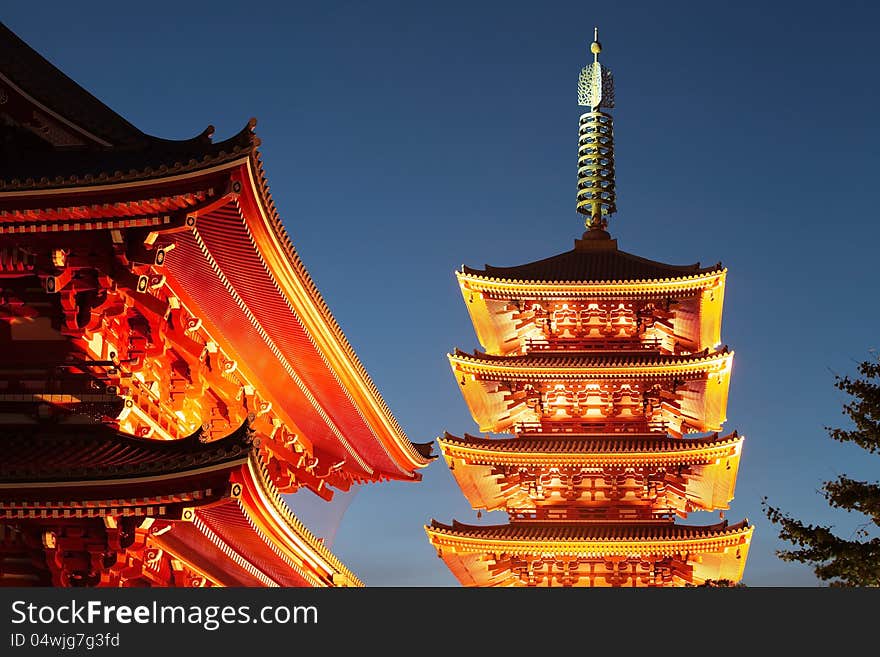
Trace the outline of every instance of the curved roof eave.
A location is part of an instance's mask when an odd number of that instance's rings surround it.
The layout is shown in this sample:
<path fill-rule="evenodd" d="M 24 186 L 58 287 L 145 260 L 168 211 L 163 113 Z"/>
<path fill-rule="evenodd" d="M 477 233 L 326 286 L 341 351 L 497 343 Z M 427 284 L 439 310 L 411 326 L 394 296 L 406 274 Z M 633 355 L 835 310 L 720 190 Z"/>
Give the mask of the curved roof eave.
<path fill-rule="evenodd" d="M 426 466 L 434 460 L 434 456 L 426 456 L 424 446 L 417 446 L 409 440 L 388 406 L 369 374 L 346 337 L 298 254 L 284 226 L 270 193 L 268 183 L 259 152 L 255 148 L 253 157 L 249 159 L 249 172 L 267 226 L 276 244 L 311 303 L 312 318 L 327 327 L 328 331 L 312 331 L 312 336 L 327 359 L 327 351 L 335 352 L 334 361 L 349 370 L 347 379 L 357 385 L 364 400 L 368 401 L 373 408 L 376 418 L 380 420 L 392 445 L 382 444 L 387 453 L 410 478 L 418 478 L 415 470 Z M 400 451 L 396 458 L 388 451 L 389 446 Z M 350 395 L 350 391 L 341 380 L 340 384 Z M 324 336 L 329 337 L 330 341 L 320 340 Z M 330 370 L 336 372 L 331 361 Z M 374 423 L 367 422 L 377 430 Z M 352 400 L 359 409 L 360 405 Z"/>

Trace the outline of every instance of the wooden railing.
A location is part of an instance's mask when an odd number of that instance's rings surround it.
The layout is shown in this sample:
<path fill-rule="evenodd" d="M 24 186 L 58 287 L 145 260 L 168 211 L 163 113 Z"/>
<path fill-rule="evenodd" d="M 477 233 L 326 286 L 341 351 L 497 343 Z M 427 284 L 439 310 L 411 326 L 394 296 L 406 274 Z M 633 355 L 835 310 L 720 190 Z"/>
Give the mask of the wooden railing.
<path fill-rule="evenodd" d="M 627 351 L 660 350 L 661 344 L 658 339 L 639 340 L 635 339 L 620 339 L 558 338 L 544 339 L 526 338 L 525 343 L 525 352 L 538 351 Z"/>
<path fill-rule="evenodd" d="M 514 425 L 514 433 L 523 435 L 536 434 L 556 434 L 560 433 L 581 434 L 612 433 L 666 433 L 667 426 L 664 421 L 635 421 L 631 422 L 623 421 L 576 421 L 521 422 Z"/>
<path fill-rule="evenodd" d="M 651 521 L 670 520 L 674 518 L 674 511 L 668 508 L 654 509 L 648 506 L 639 507 L 544 507 L 520 509 L 507 509 L 510 520 L 514 522 L 521 521 Z"/>

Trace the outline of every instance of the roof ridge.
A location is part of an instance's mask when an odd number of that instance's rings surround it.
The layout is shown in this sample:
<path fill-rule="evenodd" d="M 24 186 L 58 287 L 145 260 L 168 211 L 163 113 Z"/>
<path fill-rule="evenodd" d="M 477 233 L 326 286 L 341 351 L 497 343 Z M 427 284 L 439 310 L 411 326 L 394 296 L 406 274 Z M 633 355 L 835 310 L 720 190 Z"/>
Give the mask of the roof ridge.
<path fill-rule="evenodd" d="M 0 20 L 0 72 L 29 96 L 72 123 L 99 138 L 107 140 L 114 145 L 121 143 L 135 143 L 148 138 L 146 134 L 79 84 L 21 38 Z M 92 122 L 88 120 L 89 115 L 98 115 Z M 45 78 L 45 84 L 39 85 L 40 77 Z"/>
<path fill-rule="evenodd" d="M 47 153 L 28 153 L 23 157 L 0 162 L 0 191 L 88 186 L 131 181 L 160 181 L 164 178 L 192 172 L 227 163 L 243 157 L 252 157 L 261 142 L 253 130 L 254 122 L 252 118 L 240 131 L 220 142 L 211 142 L 212 127 L 208 126 L 202 133 L 188 140 L 169 140 L 148 136 L 148 145 L 142 149 L 117 149 L 106 151 L 51 151 Z"/>
<path fill-rule="evenodd" d="M 254 445 L 254 435 L 247 420 L 240 426 L 223 438 L 208 442 L 203 441 L 201 428 L 184 439 L 168 441 L 133 436 L 103 425 L 16 425 L 7 427 L 0 438 L 0 445 L 19 447 L 0 462 L 0 480 L 13 482 L 70 480 L 97 476 L 122 479 L 133 476 L 144 476 L 153 472 L 180 472 L 213 464 L 227 463 L 246 456 Z M 48 453 L 57 450 L 59 443 L 65 447 L 64 454 L 69 457 L 78 452 L 82 457 L 73 464 L 69 462 L 55 463 L 46 458 Z M 72 426 L 81 426 L 85 436 L 77 436 L 68 432 Z M 66 432 L 56 431 L 56 427 L 66 427 Z M 166 465 L 157 469 L 157 463 Z"/>
<path fill-rule="evenodd" d="M 553 283 L 562 284 L 571 283 L 594 284 L 621 282 L 646 282 L 690 278 L 724 269 L 721 263 L 708 267 L 701 267 L 699 262 L 686 265 L 672 265 L 615 249 L 587 250 L 575 248 L 543 259 L 520 265 L 502 267 L 486 264 L 482 270 L 462 265 L 461 274 L 482 278 L 486 280 L 527 283 Z"/>
<path fill-rule="evenodd" d="M 566 351 L 546 353 L 529 352 L 524 354 L 503 355 L 486 353 L 477 349 L 471 354 L 456 347 L 452 356 L 474 362 L 501 363 L 514 364 L 533 361 L 542 362 L 570 362 L 576 360 L 606 364 L 628 364 L 635 360 L 646 364 L 655 363 L 670 365 L 706 361 L 730 353 L 728 346 L 724 344 L 721 348 L 711 351 L 707 348 L 700 351 L 686 354 L 671 354 L 657 353 L 644 350 L 635 351 Z"/>

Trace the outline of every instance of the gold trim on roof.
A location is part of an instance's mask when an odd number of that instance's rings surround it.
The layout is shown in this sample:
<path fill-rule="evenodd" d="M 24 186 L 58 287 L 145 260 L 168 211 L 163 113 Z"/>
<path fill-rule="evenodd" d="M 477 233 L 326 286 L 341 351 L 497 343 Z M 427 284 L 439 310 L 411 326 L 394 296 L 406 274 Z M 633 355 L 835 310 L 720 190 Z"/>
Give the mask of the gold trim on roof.
<path fill-rule="evenodd" d="M 655 450 L 640 449 L 631 451 L 627 450 L 583 452 L 573 450 L 560 452 L 542 451 L 532 451 L 525 447 L 521 450 L 511 448 L 493 449 L 488 440 L 478 442 L 452 438 L 437 438 L 440 448 L 447 459 L 461 459 L 475 465 L 603 465 L 607 464 L 624 465 L 641 465 L 647 463 L 665 465 L 683 465 L 709 463 L 718 459 L 739 457 L 744 438 L 734 433 L 716 441 L 681 439 L 659 439 Z M 564 442 L 569 439 L 562 437 L 549 437 L 548 441 L 558 440 Z M 623 444 L 631 439 L 623 438 L 609 439 Z M 521 438 L 524 444 L 534 441 L 530 438 Z"/>
<path fill-rule="evenodd" d="M 680 292 L 704 289 L 712 286 L 726 277 L 727 268 L 711 272 L 672 278 L 619 281 L 547 281 L 538 282 L 483 276 L 456 271 L 456 277 L 463 288 L 478 292 L 561 297 L 632 294 L 668 293 L 676 291 Z"/>
<path fill-rule="evenodd" d="M 601 538 L 593 540 L 569 540 L 550 537 L 535 537 L 508 539 L 467 534 L 453 527 L 441 527 L 426 524 L 425 529 L 432 543 L 439 549 L 447 547 L 458 553 L 484 554 L 492 552 L 523 555 L 542 554 L 573 555 L 586 557 L 605 558 L 612 556 L 631 556 L 635 554 L 647 554 L 661 556 L 678 556 L 689 553 L 711 553 L 750 542 L 755 527 L 744 523 L 712 533 L 713 527 L 706 527 L 707 534 L 703 536 L 635 539 L 631 538 Z"/>
<path fill-rule="evenodd" d="M 447 354 L 450 363 L 456 370 L 466 374 L 483 375 L 490 379 L 500 377 L 517 380 L 543 378 L 563 379 L 624 377 L 629 378 L 641 378 L 655 376 L 663 376 L 723 373 L 729 371 L 734 355 L 734 351 L 720 351 L 702 357 L 688 358 L 677 357 L 665 363 L 661 362 L 641 364 L 636 362 L 627 362 L 625 358 L 619 358 L 609 365 L 580 366 L 562 362 L 558 365 L 527 364 L 523 362 L 524 358 L 516 356 L 489 360 L 461 353 Z"/>
<path fill-rule="evenodd" d="M 363 582 L 339 560 L 337 556 L 303 524 L 286 503 L 272 482 L 265 463 L 259 457 L 256 452 L 252 452 L 251 456 L 248 462 L 248 467 L 264 500 L 268 502 L 271 509 L 279 514 L 288 528 L 323 561 L 327 570 L 342 575 L 351 586 L 364 587 Z"/>

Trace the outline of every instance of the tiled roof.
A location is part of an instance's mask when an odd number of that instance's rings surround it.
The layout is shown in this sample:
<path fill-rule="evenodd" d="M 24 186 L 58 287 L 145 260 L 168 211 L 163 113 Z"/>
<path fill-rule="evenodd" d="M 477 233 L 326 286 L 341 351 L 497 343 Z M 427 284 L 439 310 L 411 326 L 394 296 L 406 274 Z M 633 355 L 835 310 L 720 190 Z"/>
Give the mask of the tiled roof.
<path fill-rule="evenodd" d="M 82 150 L 38 150 L 29 148 L 11 149 L 0 162 L 0 191 L 8 191 L 90 185 L 141 180 L 170 176 L 213 166 L 251 155 L 260 142 L 254 133 L 255 120 L 251 120 L 239 133 L 221 142 L 212 143 L 209 130 L 192 139 L 176 141 L 149 137 L 144 147 L 135 149 Z"/>
<path fill-rule="evenodd" d="M 101 184 L 163 177 L 216 165 L 253 153 L 259 144 L 254 132 L 255 120 L 251 120 L 240 132 L 221 142 L 212 143 L 213 126 L 189 140 L 168 140 L 145 134 L 84 89 L 35 51 L 0 22 L 0 72 L 17 88 L 56 116 L 100 140 L 86 139 L 79 145 L 56 147 L 16 124 L 4 125 L 0 149 L 0 191 L 11 191 Z M 14 94 L 10 87 L 4 94 Z"/>
<path fill-rule="evenodd" d="M 450 445 L 494 452 L 573 454 L 622 454 L 634 452 L 646 452 L 673 453 L 717 447 L 734 443 L 740 440 L 736 431 L 722 438 L 716 433 L 709 437 L 694 439 L 677 439 L 647 434 L 622 435 L 618 434 L 600 435 L 580 435 L 562 434 L 557 437 L 535 436 L 496 439 L 478 437 L 467 434 L 462 438 L 446 433 L 441 441 Z"/>
<path fill-rule="evenodd" d="M 415 470 L 431 462 L 430 446 L 412 446 L 340 329 L 295 250 L 273 202 L 258 148 L 260 142 L 254 133 L 255 119 L 236 135 L 220 143 L 211 143 L 212 127 L 193 139 L 176 141 L 161 139 L 144 134 L 71 80 L 3 26 L 0 69 L 17 87 L 76 129 L 86 129 L 104 141 L 59 147 L 28 130 L 26 119 L 7 127 L 0 121 L 0 215 L 10 233 L 22 228 L 34 233 L 51 221 L 50 229 L 64 228 L 71 214 L 77 218 L 74 226 L 92 229 L 99 217 L 170 211 L 221 196 L 234 164 L 246 159 L 257 188 L 257 206 L 250 206 L 247 219 L 237 210 L 227 217 L 221 216 L 239 201 L 201 213 L 199 235 L 207 239 L 210 233 L 227 242 L 219 246 L 221 252 L 241 254 L 230 259 L 238 269 L 249 258 L 239 292 L 258 289 L 254 272 L 267 271 L 270 279 L 278 274 L 277 269 L 267 269 L 259 239 L 245 223 L 252 221 L 260 233 L 267 227 L 319 313 L 320 333 L 327 329 L 351 366 L 357 386 L 363 386 L 367 404 L 375 406 L 378 417 L 370 427 L 379 445 L 375 446 L 392 464 L 379 463 L 383 473 L 417 479 Z M 362 423 L 369 421 L 356 390 L 348 390 L 341 380 L 330 384 L 348 413 L 362 415 L 357 429 L 345 432 L 364 444 Z M 291 308 L 283 307 L 280 314 L 265 322 L 283 327 L 271 337 L 278 342 L 290 340 Z M 75 212 L 61 202 L 48 208 L 48 195 L 37 190 L 63 191 L 71 186 Z M 290 305 L 275 280 L 268 280 L 258 293 L 279 295 L 278 303 Z M 305 369 L 327 378 L 338 375 L 327 361 L 316 367 L 307 363 Z M 181 251 L 196 235 L 191 232 L 174 243 Z M 142 191 L 127 191 L 128 183 L 146 181 Z M 309 349 L 317 349 L 313 335 L 303 335 Z M 220 235 L 231 223 L 237 226 L 238 232 Z M 204 279 L 187 288 L 202 291 Z M 83 194 L 79 188 L 91 186 L 101 189 Z M 200 263 L 192 261 L 183 265 L 185 272 Z M 55 194 L 52 199 L 69 199 L 67 194 Z M 215 179 L 207 170 L 222 170 Z M 190 245 L 199 250 L 198 257 L 204 259 L 199 244 Z M 218 279 L 212 269 L 207 279 Z M 15 94 L 10 86 L 10 105 Z M 302 315 L 313 315 L 307 307 Z M 192 182 L 204 173 L 203 181 Z M 264 226 L 263 211 L 269 223 Z"/>
<path fill-rule="evenodd" d="M 545 282 L 576 283 L 626 281 L 645 281 L 683 278 L 722 270 L 721 263 L 708 267 L 701 267 L 699 263 L 688 265 L 671 265 L 646 259 L 617 249 L 615 244 L 614 248 L 592 249 L 576 248 L 548 258 L 518 266 L 502 267 L 487 265 L 482 269 L 463 267 L 463 273 L 489 279 L 525 282 Z"/>
<path fill-rule="evenodd" d="M 455 358 L 471 362 L 510 367 L 556 368 L 588 368 L 640 366 L 674 366 L 700 362 L 727 353 L 727 348 L 723 347 L 721 351 L 710 353 L 707 349 L 700 352 L 684 355 L 664 354 L 643 350 L 632 351 L 598 352 L 592 351 L 555 353 L 551 354 L 539 353 L 530 353 L 522 355 L 493 355 L 475 350 L 472 355 L 457 348 L 454 353 Z"/>
<path fill-rule="evenodd" d="M 592 523 L 521 522 L 502 525 L 470 525 L 453 521 L 453 525 L 447 525 L 433 519 L 429 529 L 438 533 L 464 538 L 480 539 L 501 541 L 556 542 L 642 542 L 676 540 L 697 540 L 735 534 L 749 528 L 747 519 L 731 526 L 725 521 L 711 526 L 693 526 L 665 523 L 602 524 Z"/>
<path fill-rule="evenodd" d="M 141 146 L 150 138 L 108 107 L 62 72 L 29 46 L 5 25 L 0 22 L 0 71 L 13 83 L 38 102 L 52 109 L 62 109 L 64 118 L 115 146 Z M 83 34 L 82 39 L 90 38 Z"/>
<path fill-rule="evenodd" d="M 412 442 L 413 449 L 424 458 L 433 460 L 437 458 L 437 455 L 433 454 L 433 442 L 422 443 L 418 443 Z"/>
<path fill-rule="evenodd" d="M 113 209 L 113 216 L 157 212 L 166 212 L 224 194 L 230 172 L 238 161 L 246 159 L 257 189 L 257 203 L 244 216 L 222 217 L 238 200 L 199 215 L 201 237 L 212 234 L 228 243 L 220 246 L 222 252 L 244 253 L 251 261 L 243 268 L 244 256 L 230 258 L 239 269 L 247 269 L 237 292 L 256 289 L 255 272 L 267 271 L 270 278 L 277 276 L 280 265 L 268 266 L 264 260 L 262 231 L 268 228 L 270 241 L 277 243 L 320 316 L 314 320 L 332 336 L 328 341 L 343 352 L 343 375 L 353 370 L 356 390 L 349 390 L 341 380 L 333 385 L 347 413 L 364 415 L 358 422 L 369 422 L 383 457 L 393 462 L 392 466 L 381 465 L 382 474 L 419 478 L 415 470 L 431 462 L 430 451 L 410 443 L 341 330 L 295 250 L 272 199 L 258 148 L 260 141 L 254 134 L 255 120 L 251 120 L 241 132 L 222 142 L 211 143 L 212 127 L 193 139 L 176 141 L 147 136 L 113 112 L 3 27 L 1 33 L 0 72 L 57 116 L 95 134 L 106 143 L 57 147 L 20 125 L 6 126 L 0 121 L 0 207 L 0 219 L 7 219 L 7 232 L 37 232 L 43 227 L 68 229 L 58 220 L 87 213 L 76 225 L 91 228 L 106 215 L 94 204 Z M 280 343 L 290 338 L 289 324 L 300 310 L 284 308 L 271 321 L 283 327 L 271 337 Z M 280 289 L 277 280 L 270 280 L 258 293 L 278 295 L 277 302 L 289 305 L 295 296 Z M 204 175 L 197 185 L 217 182 L 205 170 L 230 169 L 218 173 L 222 189 L 193 187 L 195 178 Z M 323 352 L 324 363 L 311 369 L 326 378 L 338 376 Z M 44 207 L 50 195 L 30 190 L 66 191 L 70 193 L 52 195 L 69 203 Z M 204 260 L 193 231 L 175 243 L 182 252 L 188 239 Z M 147 181 L 143 192 L 127 190 L 127 183 Z M 363 445 L 361 426 L 346 433 Z M 238 223 L 238 232 L 221 235 L 229 222 Z M 313 334 L 303 336 L 310 348 L 318 350 Z M 375 420 L 363 407 L 364 403 L 377 411 Z M 244 225 L 250 220 L 260 234 L 255 238 L 253 227 Z M 205 279 L 187 289 L 201 289 Z M 195 261 L 183 265 L 190 270 L 197 265 Z M 360 401 L 361 386 L 367 402 Z M 207 277 L 218 279 L 213 269 Z M 307 306 L 302 314 L 313 316 Z M 79 190 L 90 186 L 99 190 Z M 75 212 L 67 212 L 74 202 Z M 246 189 L 241 195 L 247 201 Z"/>
<path fill-rule="evenodd" d="M 211 442 L 201 442 L 199 431 L 185 439 L 170 441 L 137 438 L 102 425 L 20 425 L 0 426 L 0 483 L 67 481 L 89 479 L 120 479 L 177 473 L 209 466 L 240 461 L 248 455 L 252 441 L 251 432 L 246 423 L 223 439 Z"/>

